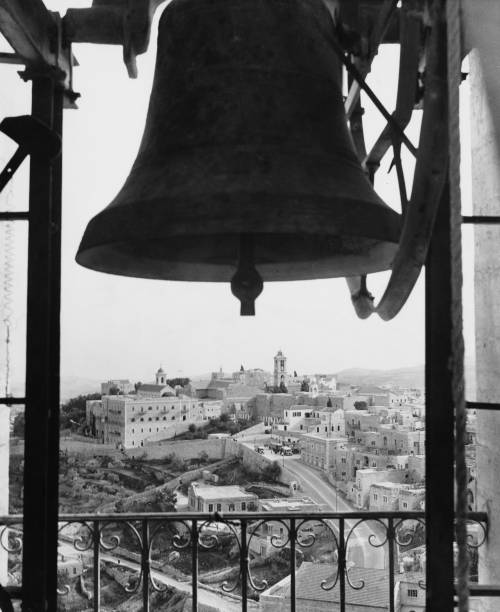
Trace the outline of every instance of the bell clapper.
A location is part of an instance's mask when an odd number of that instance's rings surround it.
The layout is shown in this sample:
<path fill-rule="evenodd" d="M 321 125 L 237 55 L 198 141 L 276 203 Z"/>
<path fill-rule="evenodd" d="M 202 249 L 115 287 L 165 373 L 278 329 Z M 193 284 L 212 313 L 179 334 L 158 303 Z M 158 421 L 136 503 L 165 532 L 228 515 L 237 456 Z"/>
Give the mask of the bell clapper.
<path fill-rule="evenodd" d="M 254 256 L 254 240 L 252 236 L 243 233 L 240 237 L 239 259 L 237 270 L 231 280 L 231 290 L 234 296 L 238 298 L 241 304 L 240 311 L 240 316 L 255 316 L 255 300 L 261 293 L 263 289 L 263 282 L 262 278 L 255 267 Z"/>

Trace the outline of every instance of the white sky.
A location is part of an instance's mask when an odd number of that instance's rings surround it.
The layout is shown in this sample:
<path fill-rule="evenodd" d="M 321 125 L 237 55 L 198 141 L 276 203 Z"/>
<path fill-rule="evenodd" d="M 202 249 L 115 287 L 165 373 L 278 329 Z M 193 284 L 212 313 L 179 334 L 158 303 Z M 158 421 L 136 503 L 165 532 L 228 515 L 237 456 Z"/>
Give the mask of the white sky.
<path fill-rule="evenodd" d="M 121 58 L 121 47 L 74 45 L 74 52 L 80 64 L 74 71 L 75 90 L 81 93 L 78 110 L 65 110 L 64 147 L 62 301 L 62 374 L 100 379 L 116 377 L 147 381 L 161 363 L 170 376 L 200 374 L 222 367 L 229 372 L 243 366 L 272 369 L 272 357 L 280 347 L 288 357 L 289 368 L 302 372 L 334 372 L 347 367 L 389 368 L 420 364 L 424 362 L 424 297 L 423 274 L 402 312 L 392 322 L 383 322 L 376 315 L 362 322 L 355 316 L 344 279 L 286 283 L 268 283 L 256 303 L 256 317 L 239 317 L 239 306 L 228 285 L 141 280 L 97 273 L 78 266 L 73 260 L 87 222 L 110 202 L 122 185 L 133 163 L 143 130 L 156 55 L 156 22 L 148 54 L 138 57 L 139 79 L 129 80 Z M 12 380 L 22 381 L 24 369 L 24 277 L 25 257 L 22 232 L 18 231 L 15 261 L 16 279 L 12 325 Z M 382 49 L 376 60 L 369 82 L 391 111 L 394 105 L 397 74 L 396 47 Z M 15 67 L 0 66 L 9 94 L 0 104 L 0 116 L 27 113 L 29 108 L 29 87 L 18 78 Z M 377 175 L 376 189 L 386 202 L 400 211 L 395 172 L 387 175 L 388 158 Z M 384 123 L 368 101 L 364 100 L 367 143 L 373 142 Z M 26 169 L 11 183 L 12 208 L 24 208 L 26 201 Z M 369 288 L 379 299 L 388 280 L 388 273 L 370 276 Z M 50 0 L 45 5 L 64 14 L 66 8 L 89 6 L 90 2 Z M 4 136 L 0 143 L 0 159 L 3 164 L 13 148 Z M 466 276 L 466 314 L 471 315 L 471 274 Z M 418 143 L 418 116 L 407 131 L 414 143 Z M 468 208 L 468 167 L 464 168 L 464 208 Z M 472 271 L 470 240 L 466 244 L 465 267 Z M 466 344 L 472 348 L 472 326 L 466 325 Z M 4 381 L 5 355 L 0 353 L 0 381 Z M 405 155 L 408 177 L 412 171 L 411 159 Z M 6 210 L 6 192 L 0 196 L 0 206 Z"/>

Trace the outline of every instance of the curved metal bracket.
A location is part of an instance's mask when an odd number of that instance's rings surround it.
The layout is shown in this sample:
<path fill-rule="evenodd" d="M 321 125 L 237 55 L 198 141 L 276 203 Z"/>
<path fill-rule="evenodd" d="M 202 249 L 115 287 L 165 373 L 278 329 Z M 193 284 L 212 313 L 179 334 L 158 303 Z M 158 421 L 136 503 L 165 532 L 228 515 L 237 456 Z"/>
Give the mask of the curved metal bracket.
<path fill-rule="evenodd" d="M 392 273 L 387 287 L 379 303 L 375 305 L 373 296 L 369 292 L 366 285 L 366 277 L 354 277 L 346 279 L 357 315 L 361 318 L 366 318 L 375 312 L 384 320 L 390 320 L 400 311 L 411 293 L 425 262 L 443 187 L 446 179 L 448 164 L 448 149 L 446 59 L 446 37 L 443 24 L 435 13 L 427 51 L 424 103 L 424 110 L 411 198 L 406 211 L 398 250 L 392 266 Z"/>

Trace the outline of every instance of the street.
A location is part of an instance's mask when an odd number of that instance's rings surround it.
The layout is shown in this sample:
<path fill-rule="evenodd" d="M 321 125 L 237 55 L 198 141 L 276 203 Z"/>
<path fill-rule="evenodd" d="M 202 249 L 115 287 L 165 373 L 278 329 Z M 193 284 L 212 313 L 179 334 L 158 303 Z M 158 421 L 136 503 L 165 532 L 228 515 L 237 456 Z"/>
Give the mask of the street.
<path fill-rule="evenodd" d="M 329 510 L 348 513 L 354 511 L 350 504 L 339 495 L 334 487 L 324 479 L 319 471 L 303 463 L 296 457 L 284 457 L 284 467 L 296 477 L 301 486 L 301 490 L 315 501 L 326 506 Z M 369 537 L 375 534 L 372 538 L 376 544 L 380 540 L 369 523 L 361 523 L 356 529 L 349 540 L 348 561 L 352 561 L 357 567 L 384 568 L 385 562 L 386 547 L 376 548 L 369 543 Z M 349 535 L 349 530 L 353 528 L 357 520 L 345 520 L 345 537 Z"/>
<path fill-rule="evenodd" d="M 199 603 L 213 608 L 222 612 L 241 612 L 242 607 L 241 602 L 236 597 L 215 592 L 215 589 L 206 588 L 199 583 L 197 591 Z M 191 582 L 182 582 L 159 571 L 151 569 L 151 574 L 154 580 L 158 582 L 172 587 L 181 592 L 191 595 L 192 591 L 192 587 Z M 111 562 L 121 566 L 140 572 L 140 564 L 121 557 L 117 557 L 109 554 L 103 554 L 100 558 L 104 561 Z M 259 604 L 251 599 L 248 599 L 247 605 L 249 610 L 259 610 Z"/>

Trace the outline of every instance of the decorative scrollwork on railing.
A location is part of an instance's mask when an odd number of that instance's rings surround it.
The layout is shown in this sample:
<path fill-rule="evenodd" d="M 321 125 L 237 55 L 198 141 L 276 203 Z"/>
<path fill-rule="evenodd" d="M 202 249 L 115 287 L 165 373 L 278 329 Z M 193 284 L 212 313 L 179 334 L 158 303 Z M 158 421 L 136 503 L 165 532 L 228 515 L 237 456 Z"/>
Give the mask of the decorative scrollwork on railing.
<path fill-rule="evenodd" d="M 191 543 L 191 532 L 190 525 L 185 520 L 176 521 L 177 533 L 173 536 L 172 541 L 173 547 L 179 551 L 187 549 Z M 181 532 L 178 527 L 182 525 L 186 528 L 182 530 Z"/>
<path fill-rule="evenodd" d="M 338 557 L 340 548 L 338 539 L 334 529 L 334 524 L 332 520 L 327 520 L 315 517 L 314 519 L 307 519 L 301 524 L 301 527 L 306 523 L 312 520 L 314 520 L 314 522 L 322 524 L 332 535 L 337 558 L 337 562 L 334 566 L 334 570 L 331 577 L 328 579 L 324 579 L 320 584 L 321 589 L 328 591 L 334 589 L 338 582 L 339 578 L 339 572 Z"/>
<path fill-rule="evenodd" d="M 129 554 L 134 552 L 139 558 L 142 554 L 143 542 L 141 535 L 137 526 L 132 521 L 116 519 L 99 522 L 99 547 L 107 554 L 114 552 L 119 553 L 118 549 L 123 547 Z M 142 565 L 136 570 L 130 568 L 133 572 L 128 579 L 127 584 L 123 587 L 126 592 L 130 594 L 134 594 L 138 592 L 142 583 L 143 573 Z M 132 540 L 132 547 L 130 542 L 123 542 L 128 535 Z M 113 527 L 118 533 L 112 531 Z"/>
<path fill-rule="evenodd" d="M 162 552 L 161 548 L 162 542 L 160 541 L 162 536 L 168 540 L 171 536 L 171 531 L 172 527 L 176 528 L 176 523 L 165 521 L 156 521 L 149 537 L 148 552 L 148 559 L 152 560 L 154 556 L 154 546 L 158 544 L 160 556 Z M 152 572 L 149 573 L 149 581 L 153 590 L 160 593 L 164 592 L 168 590 L 167 584 L 158 582 Z M 175 550 L 169 553 L 167 560 L 170 562 L 177 560 L 180 556 L 179 551 Z M 179 536 L 178 532 L 173 537 Z"/>
<path fill-rule="evenodd" d="M 70 586 L 67 584 L 63 584 L 65 585 L 59 586 L 57 587 L 56 591 L 58 596 L 65 596 L 69 594 L 70 592 Z"/>
<path fill-rule="evenodd" d="M 351 561 L 349 561 L 349 554 L 350 548 L 354 539 L 360 537 L 355 532 L 360 525 L 366 525 L 368 521 L 375 522 L 382 527 L 383 530 L 382 535 L 375 533 L 370 533 L 366 539 L 370 546 L 377 549 L 381 548 L 387 543 L 390 536 L 388 529 L 388 525 L 382 520 L 376 517 L 361 518 L 350 528 L 345 541 L 346 560 L 345 565 L 345 574 L 347 582 L 352 589 L 357 590 L 362 590 L 365 586 L 365 582 L 361 577 L 356 585 L 351 579 L 350 570 L 356 565 Z"/>
<path fill-rule="evenodd" d="M 425 522 L 418 518 L 402 518 L 394 521 L 394 540 L 397 545 L 405 547 L 410 545 L 414 543 L 415 538 L 417 535 L 417 526 L 420 525 L 425 529 Z M 410 521 L 412 521 L 414 524 L 412 531 L 408 531 L 404 536 L 401 536 L 402 527 L 404 523 Z"/>
<path fill-rule="evenodd" d="M 238 548 L 239 556 L 241 560 L 242 555 L 241 536 L 241 521 L 234 521 L 225 519 L 224 523 L 228 528 L 228 535 L 231 535 L 234 539 Z M 222 581 L 221 587 L 224 592 L 229 593 L 233 592 L 240 583 L 242 578 L 241 573 L 241 567 L 233 584 L 226 580 Z M 215 517 L 219 519 L 222 517 L 216 513 Z"/>
<path fill-rule="evenodd" d="M 59 537 L 70 542 L 75 550 L 79 552 L 85 552 L 91 549 L 93 544 L 94 528 L 85 521 L 72 521 L 70 522 L 66 522 L 60 525 L 58 531 Z M 76 529 L 74 528 L 78 527 L 77 533 L 64 534 L 64 531 L 69 528 Z"/>
<path fill-rule="evenodd" d="M 1 528 L 0 533 L 0 547 L 6 552 L 10 554 L 19 553 L 21 552 L 23 547 L 22 530 L 21 528 L 13 527 L 12 525 L 8 525 Z"/>
<path fill-rule="evenodd" d="M 81 581 L 91 579 L 94 569 L 100 565 L 112 578 L 116 574 L 123 589 L 129 594 L 137 593 L 142 588 L 145 597 L 147 589 L 161 593 L 169 589 L 161 573 L 168 575 L 173 569 L 167 566 L 180 560 L 179 567 L 181 571 L 199 558 L 207 582 L 216 584 L 224 592 L 240 592 L 254 598 L 281 577 L 280 572 L 293 572 L 298 559 L 316 562 L 319 554 L 327 572 L 327 579 L 317 578 L 324 591 L 336 590 L 335 596 L 345 597 L 344 589 L 362 590 L 371 584 L 361 569 L 367 561 L 381 561 L 380 555 L 392 554 L 396 563 L 411 563 L 404 557 L 398 557 L 409 547 L 421 544 L 424 521 L 423 513 L 377 513 L 373 517 L 364 512 L 344 516 L 338 513 L 281 515 L 272 512 L 271 518 L 264 514 L 234 515 L 224 516 L 220 513 L 197 515 L 184 514 L 179 516 L 154 514 L 150 515 L 67 515 L 60 524 L 59 537 L 65 556 L 68 546 L 78 552 L 82 567 Z M 0 526 L 0 548 L 11 554 L 22 551 L 22 530 L 11 520 L 7 526 Z M 469 522 L 468 542 L 471 549 L 480 548 L 487 536 L 487 526 L 480 516 L 473 515 Z M 259 561 L 274 554 L 281 570 L 270 581 Z M 64 579 L 64 570 L 59 576 L 58 595 L 69 595 L 74 583 Z M 212 555 L 202 556 L 212 551 L 230 561 L 215 572 Z M 100 599 L 100 585 L 94 585 L 94 591 Z M 424 590 L 425 585 L 422 579 L 417 585 Z M 92 589 L 88 589 L 88 596 L 92 597 Z M 408 556 L 418 554 L 410 550 Z"/>
<path fill-rule="evenodd" d="M 218 535 L 210 531 L 211 527 L 209 526 L 214 525 L 213 529 L 217 529 L 220 524 L 227 524 L 223 521 L 213 521 L 209 520 L 201 523 L 198 528 L 198 544 L 202 549 L 207 550 L 211 550 L 219 546 L 220 542 Z"/>
<path fill-rule="evenodd" d="M 484 544 L 488 535 L 488 525 L 478 520 L 472 519 L 467 520 L 467 526 L 478 526 L 481 536 L 477 538 L 477 541 L 475 541 L 475 534 L 471 533 L 467 533 L 467 547 L 472 550 L 477 549 Z"/>

